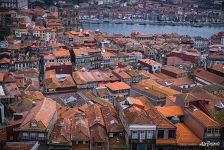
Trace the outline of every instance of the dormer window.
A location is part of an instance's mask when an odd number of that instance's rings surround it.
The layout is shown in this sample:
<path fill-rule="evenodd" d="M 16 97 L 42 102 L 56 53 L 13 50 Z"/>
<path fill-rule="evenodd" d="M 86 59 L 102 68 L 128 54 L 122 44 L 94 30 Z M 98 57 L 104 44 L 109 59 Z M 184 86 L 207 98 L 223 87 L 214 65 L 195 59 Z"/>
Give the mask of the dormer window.
<path fill-rule="evenodd" d="M 207 131 L 208 134 L 212 134 L 212 129 L 210 128 L 208 128 Z"/>
<path fill-rule="evenodd" d="M 35 123 L 31 123 L 31 127 L 37 127 L 37 124 Z"/>
<path fill-rule="evenodd" d="M 214 130 L 214 134 L 219 134 L 219 128 L 215 128 Z"/>

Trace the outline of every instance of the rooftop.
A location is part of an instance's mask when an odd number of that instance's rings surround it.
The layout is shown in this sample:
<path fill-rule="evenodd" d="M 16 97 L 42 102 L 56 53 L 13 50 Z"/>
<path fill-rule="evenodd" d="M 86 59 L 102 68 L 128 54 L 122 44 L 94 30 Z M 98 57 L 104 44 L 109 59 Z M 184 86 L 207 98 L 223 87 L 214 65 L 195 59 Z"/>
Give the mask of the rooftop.
<path fill-rule="evenodd" d="M 199 68 L 195 70 L 194 70 L 193 74 L 197 77 L 198 77 L 213 84 L 220 84 L 224 83 L 224 78 L 213 73 L 212 73 L 200 68 Z"/>
<path fill-rule="evenodd" d="M 162 107 L 158 106 L 155 108 L 162 114 L 166 117 L 180 116 L 184 116 L 184 113 L 181 107 L 179 106 L 166 106 Z"/>
<path fill-rule="evenodd" d="M 131 87 L 127 84 L 123 82 L 115 82 L 111 83 L 107 83 L 105 86 L 111 90 L 113 91 L 124 90 L 130 89 Z"/>
<path fill-rule="evenodd" d="M 204 127 L 208 128 L 221 127 L 219 123 L 214 120 L 210 117 L 200 110 L 196 108 L 192 110 L 190 109 L 185 110 L 190 113 L 193 117 L 201 123 Z"/>
<path fill-rule="evenodd" d="M 172 72 L 178 74 L 186 73 L 188 72 L 184 70 L 173 66 L 165 66 L 161 69 L 164 70 L 166 70 L 170 72 Z"/>
<path fill-rule="evenodd" d="M 177 144 L 181 146 L 190 145 L 198 145 L 202 142 L 188 127 L 182 123 L 178 123 L 174 125 L 177 127 L 176 132 L 176 138 Z"/>
<path fill-rule="evenodd" d="M 152 66 L 162 66 L 162 64 L 160 64 L 160 63 L 150 59 L 145 58 L 147 59 L 141 59 L 138 61 Z"/>

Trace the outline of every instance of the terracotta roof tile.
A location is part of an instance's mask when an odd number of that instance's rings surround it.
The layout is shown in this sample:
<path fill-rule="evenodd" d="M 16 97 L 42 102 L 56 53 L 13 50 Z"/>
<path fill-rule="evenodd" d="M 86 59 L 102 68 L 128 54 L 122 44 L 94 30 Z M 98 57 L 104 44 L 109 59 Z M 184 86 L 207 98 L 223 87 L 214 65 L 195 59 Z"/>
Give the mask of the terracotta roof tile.
<path fill-rule="evenodd" d="M 184 114 L 184 113 L 181 107 L 179 106 L 167 106 L 161 107 L 160 106 L 156 107 L 157 110 L 166 117 L 181 116 L 185 115 Z"/>
<path fill-rule="evenodd" d="M 183 73 L 187 73 L 188 72 L 184 70 L 173 66 L 165 66 L 162 68 L 162 70 L 166 70 L 170 72 L 173 72 L 177 74 Z"/>
<path fill-rule="evenodd" d="M 105 86 L 109 88 L 110 90 L 114 91 L 121 90 L 130 89 L 130 86 L 123 82 L 115 82 L 111 83 L 107 83 Z"/>
<path fill-rule="evenodd" d="M 177 143 L 178 142 L 174 139 L 157 139 L 156 142 L 157 145 L 176 145 Z"/>
<path fill-rule="evenodd" d="M 203 125 L 208 128 L 211 127 L 220 127 L 220 124 L 207 115 L 205 113 L 198 109 L 191 111 L 193 110 L 187 109 L 186 111 L 188 112 Z"/>
<path fill-rule="evenodd" d="M 112 107 L 110 107 L 106 106 L 108 107 L 103 107 L 101 108 L 102 114 L 104 119 L 107 132 L 114 132 L 112 133 L 119 132 L 124 132 L 124 129 L 122 124 L 115 109 Z"/>
<path fill-rule="evenodd" d="M 188 145 L 198 145 L 202 142 L 189 128 L 182 123 L 178 123 L 174 125 L 177 127 L 176 132 L 176 138 L 177 144 L 181 146 Z"/>
<path fill-rule="evenodd" d="M 203 69 L 197 68 L 199 69 L 194 70 L 193 74 L 197 77 L 198 77 L 204 80 L 214 84 L 220 84 L 224 83 L 224 78 L 222 77 L 207 71 L 206 71 Z"/>
<path fill-rule="evenodd" d="M 162 66 L 162 64 L 160 64 L 160 63 L 150 59 L 146 58 L 147 59 L 141 59 L 138 61 L 152 66 Z"/>
<path fill-rule="evenodd" d="M 151 117 L 152 122 L 156 125 L 157 125 L 158 128 L 168 128 L 175 129 L 175 126 L 164 116 L 159 113 L 159 112 L 149 100 L 145 97 L 141 96 L 142 97 L 138 97 L 144 105 L 145 106 L 144 108 L 148 115 L 149 116 Z"/>
<path fill-rule="evenodd" d="M 90 139 L 90 133 L 87 119 L 85 118 L 83 118 L 77 117 L 72 120 L 73 121 L 72 130 L 72 140 L 75 141 L 89 141 Z"/>
<path fill-rule="evenodd" d="M 63 49 L 59 49 L 58 51 L 57 49 L 54 53 L 55 57 L 70 57 L 70 53 L 69 50 Z"/>
<path fill-rule="evenodd" d="M 113 149 L 127 149 L 127 144 L 126 146 L 125 138 L 124 137 L 116 136 L 118 137 L 114 137 L 109 139 L 110 147 Z"/>
<path fill-rule="evenodd" d="M 93 105 L 89 105 L 88 108 L 87 110 L 86 108 L 86 112 L 88 120 L 89 127 L 91 127 L 95 125 L 95 124 L 99 124 L 103 126 L 105 126 L 104 120 L 100 109 L 100 108 L 101 107 L 96 104 L 91 104 Z"/>
<path fill-rule="evenodd" d="M 56 102 L 48 98 L 45 98 L 42 102 L 42 103 L 35 106 L 29 113 L 26 117 L 22 124 L 20 125 L 19 129 L 22 130 L 42 130 L 40 131 L 46 130 L 49 126 L 56 112 Z M 36 121 L 38 125 L 38 127 L 32 128 L 30 125 L 30 124 L 32 121 Z"/>

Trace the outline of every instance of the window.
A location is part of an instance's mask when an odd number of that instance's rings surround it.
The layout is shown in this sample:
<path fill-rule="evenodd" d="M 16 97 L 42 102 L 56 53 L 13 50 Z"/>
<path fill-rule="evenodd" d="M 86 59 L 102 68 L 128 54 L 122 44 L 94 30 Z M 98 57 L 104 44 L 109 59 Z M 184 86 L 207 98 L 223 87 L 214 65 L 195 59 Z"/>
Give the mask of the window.
<path fill-rule="evenodd" d="M 97 144 L 96 142 L 97 147 L 102 147 L 103 144 L 98 142 Z"/>
<path fill-rule="evenodd" d="M 138 139 L 138 131 L 132 131 L 132 139 Z"/>
<path fill-rule="evenodd" d="M 164 130 L 158 130 L 158 134 L 157 137 L 160 138 L 164 138 Z"/>
<path fill-rule="evenodd" d="M 214 130 L 214 134 L 219 134 L 219 128 L 215 128 Z"/>
<path fill-rule="evenodd" d="M 140 139 L 145 139 L 145 131 L 140 131 Z"/>
<path fill-rule="evenodd" d="M 123 136 L 123 133 L 119 133 L 119 136 Z"/>
<path fill-rule="evenodd" d="M 31 133 L 30 135 L 31 139 L 36 139 L 36 133 Z"/>
<path fill-rule="evenodd" d="M 113 137 L 113 133 L 109 133 L 109 137 Z"/>
<path fill-rule="evenodd" d="M 189 106 L 189 102 L 185 102 L 185 106 L 183 107 L 188 107 Z"/>
<path fill-rule="evenodd" d="M 153 131 L 147 131 L 147 139 L 152 139 L 153 137 Z"/>
<path fill-rule="evenodd" d="M 168 138 L 175 138 L 175 130 L 169 130 Z"/>
<path fill-rule="evenodd" d="M 44 138 L 44 133 L 39 133 L 39 137 L 42 138 Z"/>
<path fill-rule="evenodd" d="M 45 137 L 44 133 L 39 133 L 38 138 L 40 140 L 44 140 L 45 138 Z"/>
<path fill-rule="evenodd" d="M 22 132 L 22 136 L 25 138 L 28 137 L 28 133 L 24 132 L 23 134 Z"/>
<path fill-rule="evenodd" d="M 207 131 L 208 134 L 212 134 L 212 129 L 210 128 L 208 128 Z"/>

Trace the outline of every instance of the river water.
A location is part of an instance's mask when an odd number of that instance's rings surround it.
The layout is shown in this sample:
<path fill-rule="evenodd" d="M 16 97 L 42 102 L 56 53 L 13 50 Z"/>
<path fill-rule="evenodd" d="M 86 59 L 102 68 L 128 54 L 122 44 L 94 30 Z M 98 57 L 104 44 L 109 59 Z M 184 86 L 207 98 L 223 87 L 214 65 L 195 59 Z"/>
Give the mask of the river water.
<path fill-rule="evenodd" d="M 118 34 L 129 35 L 133 31 L 138 31 L 145 34 L 158 34 L 173 33 L 177 33 L 181 35 L 199 36 L 203 37 L 208 38 L 214 34 L 223 31 L 224 33 L 224 26 L 207 26 L 199 27 L 185 26 L 181 26 L 161 25 L 151 25 L 149 24 L 145 25 L 133 24 L 133 25 L 122 23 L 124 24 L 105 23 L 96 24 L 88 23 L 83 23 L 83 28 L 85 29 L 89 29 L 96 30 L 98 29 L 103 32 L 107 32 L 111 34 L 120 33 Z"/>

